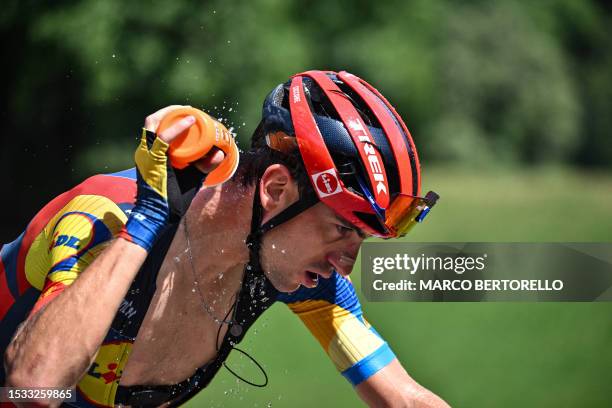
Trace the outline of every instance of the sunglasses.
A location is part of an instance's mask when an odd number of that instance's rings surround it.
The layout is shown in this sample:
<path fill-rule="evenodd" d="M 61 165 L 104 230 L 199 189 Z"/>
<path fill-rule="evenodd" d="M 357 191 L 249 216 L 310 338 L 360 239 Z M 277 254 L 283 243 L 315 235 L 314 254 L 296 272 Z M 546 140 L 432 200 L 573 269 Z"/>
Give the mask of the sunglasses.
<path fill-rule="evenodd" d="M 387 209 L 381 208 L 376 202 L 374 197 L 370 191 L 362 177 L 357 173 L 354 175 L 357 180 L 363 194 L 370 204 L 379 223 L 380 234 L 382 238 L 402 237 L 408 233 L 417 223 L 421 223 L 426 217 L 439 198 L 437 193 L 430 191 L 424 197 L 402 194 L 398 194 Z"/>

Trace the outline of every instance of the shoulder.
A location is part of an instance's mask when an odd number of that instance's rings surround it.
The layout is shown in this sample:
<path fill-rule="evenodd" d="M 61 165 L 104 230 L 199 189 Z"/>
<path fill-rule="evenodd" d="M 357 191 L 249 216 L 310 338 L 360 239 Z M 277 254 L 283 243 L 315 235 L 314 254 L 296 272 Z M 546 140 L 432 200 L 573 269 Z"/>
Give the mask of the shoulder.
<path fill-rule="evenodd" d="M 85 256 L 93 254 L 92 248 L 99 248 L 99 244 L 109 241 L 121 228 L 127 219 L 126 213 L 133 207 L 136 192 L 135 177 L 135 169 L 107 175 L 95 175 L 56 197 L 43 207 L 30 222 L 9 253 L 3 253 L 3 258 L 10 257 L 15 259 L 13 272 L 17 278 L 20 294 L 30 286 L 41 290 L 48 273 L 68 269 Z"/>

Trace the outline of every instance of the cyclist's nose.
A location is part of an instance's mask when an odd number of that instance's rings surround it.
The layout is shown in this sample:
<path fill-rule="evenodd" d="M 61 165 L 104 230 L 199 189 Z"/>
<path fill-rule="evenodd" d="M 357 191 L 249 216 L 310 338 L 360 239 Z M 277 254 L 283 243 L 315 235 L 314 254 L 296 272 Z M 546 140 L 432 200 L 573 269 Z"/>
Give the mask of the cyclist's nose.
<path fill-rule="evenodd" d="M 345 252 L 333 252 L 327 256 L 327 260 L 333 267 L 337 272 L 343 276 L 347 276 L 351 273 L 356 260 L 355 257 L 350 255 Z"/>

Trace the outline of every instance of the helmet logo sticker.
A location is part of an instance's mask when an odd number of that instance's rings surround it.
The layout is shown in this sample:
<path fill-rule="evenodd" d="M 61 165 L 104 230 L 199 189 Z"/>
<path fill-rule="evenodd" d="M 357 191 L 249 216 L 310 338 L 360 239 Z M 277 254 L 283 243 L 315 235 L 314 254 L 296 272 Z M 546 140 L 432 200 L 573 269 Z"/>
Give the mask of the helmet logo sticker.
<path fill-rule="evenodd" d="M 322 172 L 317 173 L 311 176 L 313 180 L 313 184 L 316 186 L 317 192 L 320 198 L 336 194 L 341 192 L 342 188 L 340 184 L 336 175 L 335 169 L 331 168 Z"/>
<path fill-rule="evenodd" d="M 298 85 L 292 87 L 293 103 L 296 103 L 300 101 L 301 100 L 300 95 L 300 90 Z"/>
<path fill-rule="evenodd" d="M 349 120 L 348 125 L 350 128 L 356 131 L 360 131 L 365 134 L 365 130 L 363 126 L 359 121 L 355 120 Z"/>
<path fill-rule="evenodd" d="M 384 194 L 388 194 L 382 168 L 375 150 L 373 141 L 368 136 L 362 123 L 357 120 L 350 120 L 347 125 L 357 133 L 359 141 L 363 143 L 363 150 L 367 157 L 371 172 L 376 183 L 376 189 L 377 195 L 384 191 Z"/>

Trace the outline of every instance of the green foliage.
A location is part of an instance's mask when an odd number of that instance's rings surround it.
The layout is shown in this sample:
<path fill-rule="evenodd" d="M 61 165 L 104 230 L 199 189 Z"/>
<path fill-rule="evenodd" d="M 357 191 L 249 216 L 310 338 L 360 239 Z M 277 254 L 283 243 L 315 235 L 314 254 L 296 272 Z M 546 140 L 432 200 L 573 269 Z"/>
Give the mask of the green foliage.
<path fill-rule="evenodd" d="M 233 124 L 244 148 L 257 122 L 263 97 L 275 85 L 293 73 L 312 68 L 351 70 L 379 87 L 405 117 L 424 159 L 475 165 L 559 162 L 608 166 L 612 161 L 612 143 L 610 137 L 612 101 L 610 14 L 595 2 L 554 1 L 531 3 L 505 1 L 456 3 L 446 0 L 387 1 L 375 3 L 364 1 L 313 2 L 269 0 L 235 2 L 182 0 L 171 2 L 156 0 L 135 2 L 83 0 L 58 2 L 52 5 L 10 1 L 0 25 L 13 42 L 16 80 L 8 85 L 9 110 L 19 131 L 30 141 L 38 128 L 55 138 L 69 128 L 66 140 L 86 136 L 101 143 L 74 142 L 76 154 L 88 150 L 87 158 L 104 153 L 106 143 L 123 147 L 127 136 L 135 131 L 146 114 L 169 103 L 191 104 L 205 109 Z M 79 161 L 79 168 L 91 173 L 99 169 L 97 161 Z M 130 165 L 131 158 L 127 151 L 117 165 Z M 70 106 L 71 115 L 56 112 Z"/>
<path fill-rule="evenodd" d="M 462 162 L 492 160 L 511 162 L 557 162 L 568 157 L 576 147 L 578 136 L 578 117 L 580 110 L 573 81 L 568 71 L 562 49 L 550 34 L 537 28 L 524 10 L 512 3 L 493 2 L 480 7 L 470 6 L 456 9 L 449 18 L 445 34 L 447 38 L 441 48 L 441 62 L 438 67 L 441 110 L 438 121 L 433 120 L 431 149 L 446 159 L 454 158 Z M 448 143 L 457 136 L 460 140 Z"/>

